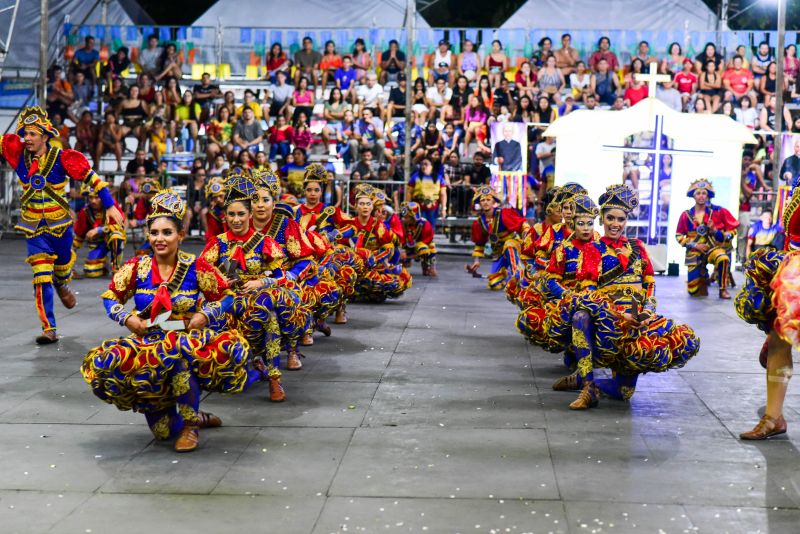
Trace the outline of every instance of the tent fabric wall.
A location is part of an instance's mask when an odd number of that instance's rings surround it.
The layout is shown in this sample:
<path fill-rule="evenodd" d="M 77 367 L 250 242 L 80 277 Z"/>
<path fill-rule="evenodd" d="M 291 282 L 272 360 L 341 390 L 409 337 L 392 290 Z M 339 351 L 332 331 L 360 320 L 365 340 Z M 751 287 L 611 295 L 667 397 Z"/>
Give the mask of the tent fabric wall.
<path fill-rule="evenodd" d="M 717 18 L 702 0 L 668 0 L 654 2 L 650 0 L 608 0 L 601 2 L 594 0 L 527 0 L 500 28 L 571 28 L 575 30 L 603 30 L 616 29 L 637 30 L 683 30 L 688 21 L 688 31 L 716 31 Z"/>
<path fill-rule="evenodd" d="M 4 68 L 38 69 L 41 10 L 39 0 L 21 0 L 10 45 L 9 53 L 5 61 Z M 61 32 L 67 15 L 72 24 L 101 24 L 101 9 L 98 2 L 90 0 L 49 0 L 49 32 L 51 39 L 57 32 Z M 108 5 L 107 24 L 114 25 L 147 24 L 153 22 L 134 0 L 124 0 L 125 4 L 131 11 L 131 16 L 118 0 L 113 0 Z M 58 45 L 63 45 L 63 39 Z"/>
<path fill-rule="evenodd" d="M 197 26 L 216 26 L 220 20 L 223 26 L 246 27 L 268 26 L 270 28 L 346 28 L 365 27 L 400 28 L 404 26 L 405 4 L 390 0 L 350 0 L 346 1 L 306 0 L 296 8 L 301 8 L 301 13 L 290 8 L 282 0 L 219 0 L 193 23 Z M 416 24 L 418 28 L 430 28 L 429 24 L 418 14 Z"/>

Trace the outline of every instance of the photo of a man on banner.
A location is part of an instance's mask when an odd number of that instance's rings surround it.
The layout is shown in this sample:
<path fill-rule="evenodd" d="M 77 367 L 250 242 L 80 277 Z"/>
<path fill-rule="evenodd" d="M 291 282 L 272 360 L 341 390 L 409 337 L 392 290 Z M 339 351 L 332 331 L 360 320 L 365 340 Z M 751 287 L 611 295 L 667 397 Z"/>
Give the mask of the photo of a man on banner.
<path fill-rule="evenodd" d="M 528 164 L 527 133 L 527 127 L 525 123 L 496 122 L 491 125 L 492 155 L 490 167 L 492 171 L 492 186 L 498 193 L 503 201 L 520 210 L 525 210 L 525 187 Z"/>

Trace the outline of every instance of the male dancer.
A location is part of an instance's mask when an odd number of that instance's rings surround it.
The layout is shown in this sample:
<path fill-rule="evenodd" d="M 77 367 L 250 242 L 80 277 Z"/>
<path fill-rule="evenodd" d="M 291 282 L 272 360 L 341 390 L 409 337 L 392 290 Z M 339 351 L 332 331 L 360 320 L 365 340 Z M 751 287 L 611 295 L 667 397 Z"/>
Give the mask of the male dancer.
<path fill-rule="evenodd" d="M 124 219 L 105 183 L 95 174 L 84 155 L 74 150 L 63 150 L 50 141 L 59 137 L 59 133 L 53 126 L 44 111 L 38 107 L 24 109 L 19 119 L 16 133 L 0 136 L 0 154 L 14 169 L 22 185 L 22 194 L 20 200 L 20 221 L 15 227 L 26 235 L 28 255 L 26 260 L 32 267 L 36 308 L 42 327 L 42 334 L 35 339 L 37 344 L 50 344 L 58 341 L 53 305 L 53 296 L 56 292 L 64 306 L 70 310 L 76 305 L 76 298 L 68 286 L 76 256 L 72 249 L 73 241 L 73 222 L 66 193 L 69 178 L 83 183 L 99 196 L 106 214 L 106 220 L 123 226 Z"/>

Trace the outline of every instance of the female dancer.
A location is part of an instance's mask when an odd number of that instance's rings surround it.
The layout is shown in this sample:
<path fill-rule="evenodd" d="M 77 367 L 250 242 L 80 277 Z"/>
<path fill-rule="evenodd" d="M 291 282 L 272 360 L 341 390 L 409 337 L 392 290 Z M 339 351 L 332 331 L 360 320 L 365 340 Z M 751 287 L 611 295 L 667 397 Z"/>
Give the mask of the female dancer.
<path fill-rule="evenodd" d="M 211 323 L 221 321 L 233 302 L 233 295 L 221 273 L 205 260 L 179 250 L 184 234 L 181 223 L 186 209 L 182 200 L 171 191 L 165 191 L 152 198 L 152 211 L 146 222 L 152 253 L 132 258 L 119 269 L 102 298 L 108 317 L 131 331 L 130 336 L 106 341 L 89 351 L 82 363 L 81 372 L 96 396 L 122 410 L 143 412 L 156 439 L 163 440 L 177 436 L 175 451 L 182 452 L 192 451 L 198 446 L 200 428 L 221 426 L 221 418 L 199 411 L 200 390 L 237 394 L 265 376 L 263 369 L 248 371 L 246 365 L 250 352 L 248 342 L 235 330 L 219 332 L 207 327 Z M 134 312 L 126 311 L 123 304 L 132 299 L 135 305 Z"/>

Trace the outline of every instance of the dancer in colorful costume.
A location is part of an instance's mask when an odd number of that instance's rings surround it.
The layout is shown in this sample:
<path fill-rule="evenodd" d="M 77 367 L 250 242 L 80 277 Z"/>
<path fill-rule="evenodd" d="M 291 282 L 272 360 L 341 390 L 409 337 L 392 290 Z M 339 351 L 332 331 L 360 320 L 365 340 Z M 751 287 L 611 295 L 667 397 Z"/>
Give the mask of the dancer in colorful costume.
<path fill-rule="evenodd" d="M 23 232 L 27 243 L 27 261 L 32 267 L 36 310 L 41 323 L 42 334 L 36 338 L 36 344 L 50 344 L 58 341 L 53 305 L 55 292 L 66 308 L 71 309 L 76 305 L 76 298 L 68 286 L 73 274 L 72 269 L 76 258 L 73 248 L 73 223 L 66 191 L 70 179 L 84 184 L 98 195 L 108 220 L 120 226 L 124 224 L 124 217 L 116 205 L 107 185 L 95 174 L 84 155 L 77 151 L 60 149 L 53 141 L 60 136 L 41 107 L 25 108 L 20 116 L 16 133 L 3 135 L 0 139 L 0 155 L 14 168 L 22 187 L 20 202 L 20 220 L 14 228 Z"/>
<path fill-rule="evenodd" d="M 304 232 L 294 220 L 294 213 L 288 205 L 274 203 L 281 193 L 280 179 L 268 168 L 256 172 L 253 177 L 257 197 L 253 204 L 253 218 L 252 223 L 255 229 L 270 237 L 280 246 L 286 258 L 286 264 L 280 288 L 267 288 L 273 296 L 278 321 L 282 335 L 283 344 L 287 351 L 287 370 L 298 370 L 302 368 L 299 346 L 302 339 L 313 326 L 312 310 L 305 303 L 303 299 L 309 296 L 304 286 L 316 280 L 318 269 L 313 257 L 314 251 Z"/>
<path fill-rule="evenodd" d="M 735 300 L 736 313 L 747 323 L 754 324 L 768 335 L 759 359 L 766 372 L 766 406 L 762 417 L 752 430 L 739 434 L 742 440 L 762 440 L 786 433 L 787 424 L 783 414 L 784 403 L 789 383 L 793 373 L 792 348 L 800 348 L 800 324 L 797 311 L 800 300 L 800 208 L 800 188 L 795 187 L 784 211 L 783 221 L 788 251 L 779 251 L 769 248 L 762 248 L 752 253 L 745 266 L 745 281 Z"/>
<path fill-rule="evenodd" d="M 100 197 L 90 188 L 84 184 L 82 192 L 86 198 L 86 204 L 78 213 L 74 226 L 74 234 L 73 249 L 77 252 L 85 242 L 89 250 L 84 265 L 83 275 L 88 278 L 95 278 L 104 276 L 108 271 L 106 262 L 110 263 L 112 276 L 122 265 L 123 254 L 126 242 L 126 235 L 124 227 L 107 218 Z"/>
<path fill-rule="evenodd" d="M 475 275 L 480 266 L 480 258 L 487 258 L 494 259 L 488 279 L 488 289 L 493 290 L 502 290 L 506 285 L 510 277 L 516 276 L 512 269 L 521 264 L 520 256 L 520 248 L 523 234 L 528 231 L 530 226 L 525 218 L 512 208 L 501 208 L 497 206 L 501 201 L 492 187 L 488 186 L 482 186 L 476 190 L 473 199 L 473 204 L 480 203 L 481 212 L 473 223 L 472 228 L 472 240 L 475 246 L 472 254 L 474 262 L 465 269 Z"/>
<path fill-rule="evenodd" d="M 422 215 L 420 205 L 414 201 L 402 204 L 400 212 L 404 228 L 403 249 L 401 253 L 401 260 L 408 265 L 415 260 L 421 263 L 423 276 L 437 277 L 436 266 L 436 247 L 434 241 L 434 230 L 431 224 Z"/>
<path fill-rule="evenodd" d="M 164 191 L 153 199 L 153 211 L 146 223 L 152 254 L 132 258 L 119 269 L 102 298 L 108 317 L 131 331 L 130 336 L 106 341 L 87 352 L 81 367 L 82 375 L 98 398 L 121 409 L 144 413 L 153 435 L 160 440 L 176 437 L 175 450 L 182 453 L 193 450 L 198 446 L 200 428 L 221 426 L 221 418 L 199 411 L 201 391 L 237 393 L 265 377 L 263 370 L 246 370 L 249 353 L 248 343 L 236 330 L 216 331 L 207 326 L 223 319 L 233 301 L 233 295 L 221 273 L 206 261 L 180 250 L 180 243 L 185 235 L 181 227 L 186 205 L 172 191 Z M 132 299 L 136 308 L 128 312 L 123 305 Z"/>
<path fill-rule="evenodd" d="M 699 351 L 699 340 L 689 326 L 680 324 L 656 314 L 654 271 L 643 243 L 637 239 L 629 240 L 623 236 L 628 214 L 639 205 L 635 192 L 623 184 L 609 187 L 600 199 L 604 237 L 588 242 L 576 255 L 571 244 L 559 246 L 551 259 L 546 286 L 549 295 L 560 300 L 558 314 L 548 315 L 546 327 L 555 339 L 570 331 L 578 371 L 561 379 L 552 386 L 556 390 L 580 390 L 579 396 L 569 407 L 575 411 L 597 406 L 600 391 L 613 398 L 626 401 L 633 395 L 638 376 L 647 372 L 662 372 L 683 366 Z M 596 366 L 612 369 L 613 379 L 596 381 L 593 373 Z M 578 279 L 577 288 L 570 290 L 562 283 L 567 278 Z M 571 251 L 569 259 L 566 254 L 568 247 Z"/>
<path fill-rule="evenodd" d="M 695 206 L 681 213 L 676 231 L 676 238 L 681 245 L 687 249 L 685 263 L 688 269 L 688 291 L 691 296 L 708 296 L 707 287 L 709 283 L 706 264 L 713 264 L 719 287 L 719 299 L 731 299 L 728 290 L 732 247 L 731 243 L 736 234 L 738 222 L 727 209 L 710 204 L 715 195 L 712 183 L 708 180 L 700 179 L 692 183 L 686 195 L 695 199 Z"/>
<path fill-rule="evenodd" d="M 252 203 L 256 196 L 256 188 L 250 177 L 240 174 L 230 174 L 226 183 L 225 196 L 223 203 L 225 223 L 228 230 L 208 240 L 201 257 L 209 263 L 220 269 L 235 293 L 230 312 L 233 322 L 249 343 L 254 361 L 266 361 L 269 380 L 269 393 L 271 402 L 285 401 L 285 393 L 281 385 L 281 374 L 279 368 L 281 333 L 277 319 L 274 293 L 280 293 L 285 257 L 283 250 L 273 239 L 255 230 L 251 224 L 253 208 Z"/>
<path fill-rule="evenodd" d="M 297 205 L 294 209 L 295 220 L 306 233 L 314 248 L 321 276 L 334 281 L 338 287 L 339 297 L 334 323 L 343 325 L 347 323 L 345 300 L 354 293 L 358 276 L 354 255 L 345 246 L 337 246 L 336 241 L 354 236 L 353 218 L 345 214 L 337 207 L 325 207 L 322 201 L 324 192 L 328 183 L 328 172 L 321 164 L 313 163 L 306 168 L 303 181 L 305 203 Z M 330 329 L 318 313 L 317 318 L 317 329 L 330 336 Z"/>
<path fill-rule="evenodd" d="M 205 215 L 206 219 L 206 242 L 219 235 L 225 232 L 224 219 L 224 211 L 225 183 L 223 178 L 219 177 L 214 177 L 209 180 L 205 186 L 205 193 L 207 204 Z"/>

